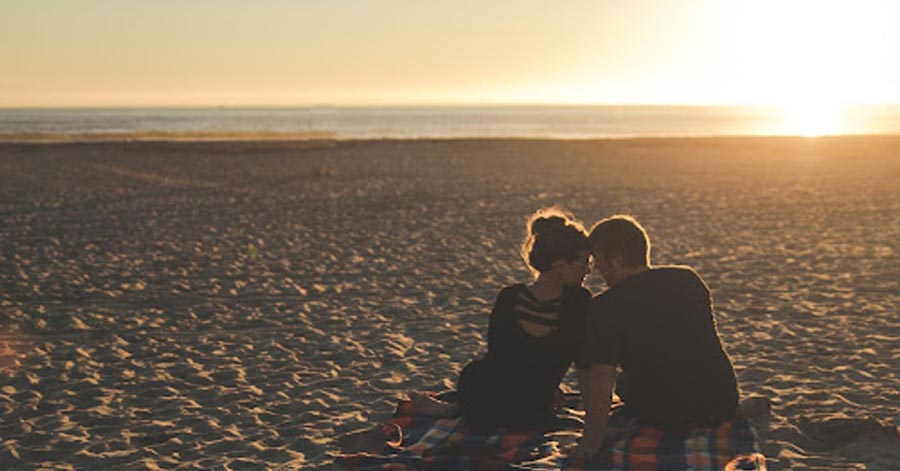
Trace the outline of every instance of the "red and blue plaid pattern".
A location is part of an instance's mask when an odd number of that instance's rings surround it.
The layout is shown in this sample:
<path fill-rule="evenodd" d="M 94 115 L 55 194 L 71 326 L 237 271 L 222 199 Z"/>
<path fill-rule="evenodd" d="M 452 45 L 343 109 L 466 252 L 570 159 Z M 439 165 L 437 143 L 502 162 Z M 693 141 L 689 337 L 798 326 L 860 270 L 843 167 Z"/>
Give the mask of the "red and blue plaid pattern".
<path fill-rule="evenodd" d="M 387 442 L 383 449 L 365 453 L 357 453 L 340 457 L 337 462 L 350 470 L 487 470 L 504 469 L 641 470 L 691 469 L 696 470 L 765 470 L 765 459 L 758 452 L 758 442 L 754 431 L 746 421 L 737 419 L 715 427 L 693 429 L 687 432 L 669 432 L 656 428 L 634 426 L 625 414 L 613 413 L 610 423 L 620 428 L 608 437 L 601 453 L 587 461 L 570 459 L 560 449 L 558 438 L 562 436 L 572 437 L 581 431 L 582 423 L 579 414 L 568 408 L 549 429 L 484 432 L 470 429 L 461 418 L 438 418 L 413 415 L 410 401 L 401 401 L 393 418 L 382 427 Z M 565 406 L 576 407 L 580 401 L 579 395 L 568 395 Z"/>
<path fill-rule="evenodd" d="M 393 470 L 460 469 L 483 470 L 504 469 L 514 463 L 534 460 L 541 457 L 541 445 L 543 434 L 541 430 L 483 432 L 470 429 L 460 417 L 442 418 L 412 415 L 410 401 L 402 401 L 392 419 L 382 427 L 387 442 L 384 449 L 373 453 L 358 453 L 340 457 L 338 462 L 346 468 L 354 470 Z"/>
<path fill-rule="evenodd" d="M 671 431 L 653 427 L 636 425 L 623 414 L 614 413 L 609 423 L 617 427 L 617 431 L 608 436 L 600 453 L 588 460 L 562 460 L 561 467 L 572 470 L 600 470 L 609 471 L 632 470 L 748 470 L 765 471 L 765 458 L 759 452 L 758 440 L 755 432 L 747 420 L 737 418 L 714 427 L 701 427 L 683 431 Z"/>

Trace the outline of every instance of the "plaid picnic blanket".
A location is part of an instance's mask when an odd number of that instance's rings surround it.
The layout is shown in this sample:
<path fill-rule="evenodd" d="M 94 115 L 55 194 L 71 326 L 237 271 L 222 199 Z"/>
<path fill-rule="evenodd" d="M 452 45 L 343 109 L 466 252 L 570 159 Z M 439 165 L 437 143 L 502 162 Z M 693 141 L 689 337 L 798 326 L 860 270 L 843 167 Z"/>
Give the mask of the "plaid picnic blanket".
<path fill-rule="evenodd" d="M 538 470 L 559 469 L 584 470 L 656 470 L 675 469 L 718 470 L 727 469 L 765 471 L 765 460 L 759 452 L 757 437 L 748 422 L 736 419 L 716 427 L 697 429 L 680 433 L 663 431 L 657 428 L 636 426 L 623 407 L 614 409 L 609 423 L 620 430 L 609 435 L 601 453 L 587 461 L 571 459 L 561 449 L 573 446 L 583 427 L 583 412 L 576 409 L 581 400 L 577 394 L 569 394 L 560 414 L 550 428 L 539 430 L 501 430 L 489 432 L 473 430 L 460 418 L 438 418 L 413 415 L 410 401 L 401 401 L 392 419 L 381 427 L 386 443 L 382 449 L 340 456 L 336 462 L 349 470 L 443 470 L 447 469 L 474 470 L 514 469 Z"/>
<path fill-rule="evenodd" d="M 587 461 L 566 458 L 561 461 L 561 467 L 571 470 L 601 470 L 608 471 L 631 470 L 748 470 L 765 471 L 765 457 L 760 453 L 756 432 L 746 419 L 736 418 L 717 426 L 695 428 L 685 431 L 673 431 L 647 426 L 636 425 L 634 418 L 629 415 L 625 407 L 613 411 L 609 423 L 618 430 L 608 436 L 600 453 Z"/>

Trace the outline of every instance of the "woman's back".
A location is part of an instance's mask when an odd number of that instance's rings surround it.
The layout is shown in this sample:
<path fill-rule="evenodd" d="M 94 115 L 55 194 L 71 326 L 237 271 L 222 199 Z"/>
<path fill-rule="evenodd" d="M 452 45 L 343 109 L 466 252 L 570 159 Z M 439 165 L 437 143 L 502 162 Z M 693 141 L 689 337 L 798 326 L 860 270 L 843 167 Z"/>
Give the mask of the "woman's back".
<path fill-rule="evenodd" d="M 552 418 L 556 391 L 567 370 L 580 355 L 587 309 L 591 296 L 589 291 L 579 286 L 567 287 L 558 298 L 541 301 L 522 283 L 502 289 L 492 310 L 489 326 L 487 355 L 466 367 L 459 379 L 460 405 L 468 421 L 488 426 L 536 426 Z"/>

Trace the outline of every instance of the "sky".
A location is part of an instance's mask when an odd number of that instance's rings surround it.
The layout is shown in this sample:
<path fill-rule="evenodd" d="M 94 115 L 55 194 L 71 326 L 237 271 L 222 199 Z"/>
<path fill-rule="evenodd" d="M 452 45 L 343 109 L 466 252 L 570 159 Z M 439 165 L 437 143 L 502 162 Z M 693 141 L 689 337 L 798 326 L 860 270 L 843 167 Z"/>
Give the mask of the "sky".
<path fill-rule="evenodd" d="M 896 0 L 626 0 L 252 0 L 3 0 L 0 10 L 0 107 L 111 106 L 154 106 L 504 104 L 800 104 L 804 106 L 867 103 L 900 104 L 900 2 Z"/>

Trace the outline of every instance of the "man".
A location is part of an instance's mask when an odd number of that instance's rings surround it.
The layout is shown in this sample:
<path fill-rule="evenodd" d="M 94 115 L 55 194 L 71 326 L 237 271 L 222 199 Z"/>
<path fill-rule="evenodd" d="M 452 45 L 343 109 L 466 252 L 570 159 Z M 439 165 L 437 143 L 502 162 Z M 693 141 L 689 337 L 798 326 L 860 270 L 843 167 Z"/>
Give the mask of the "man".
<path fill-rule="evenodd" d="M 737 410 L 739 394 L 732 364 L 720 341 L 716 328 L 709 289 L 695 271 L 687 267 L 652 267 L 650 263 L 650 243 L 646 232 L 636 220 L 628 216 L 613 216 L 594 224 L 589 239 L 595 269 L 605 279 L 608 289 L 596 297 L 589 313 L 584 360 L 590 364 L 586 377 L 585 397 L 586 415 L 585 431 L 575 455 L 590 456 L 599 448 L 605 436 L 617 366 L 621 367 L 627 380 L 627 392 L 624 396 L 625 410 L 643 424 L 676 429 L 716 424 L 732 418 Z"/>

